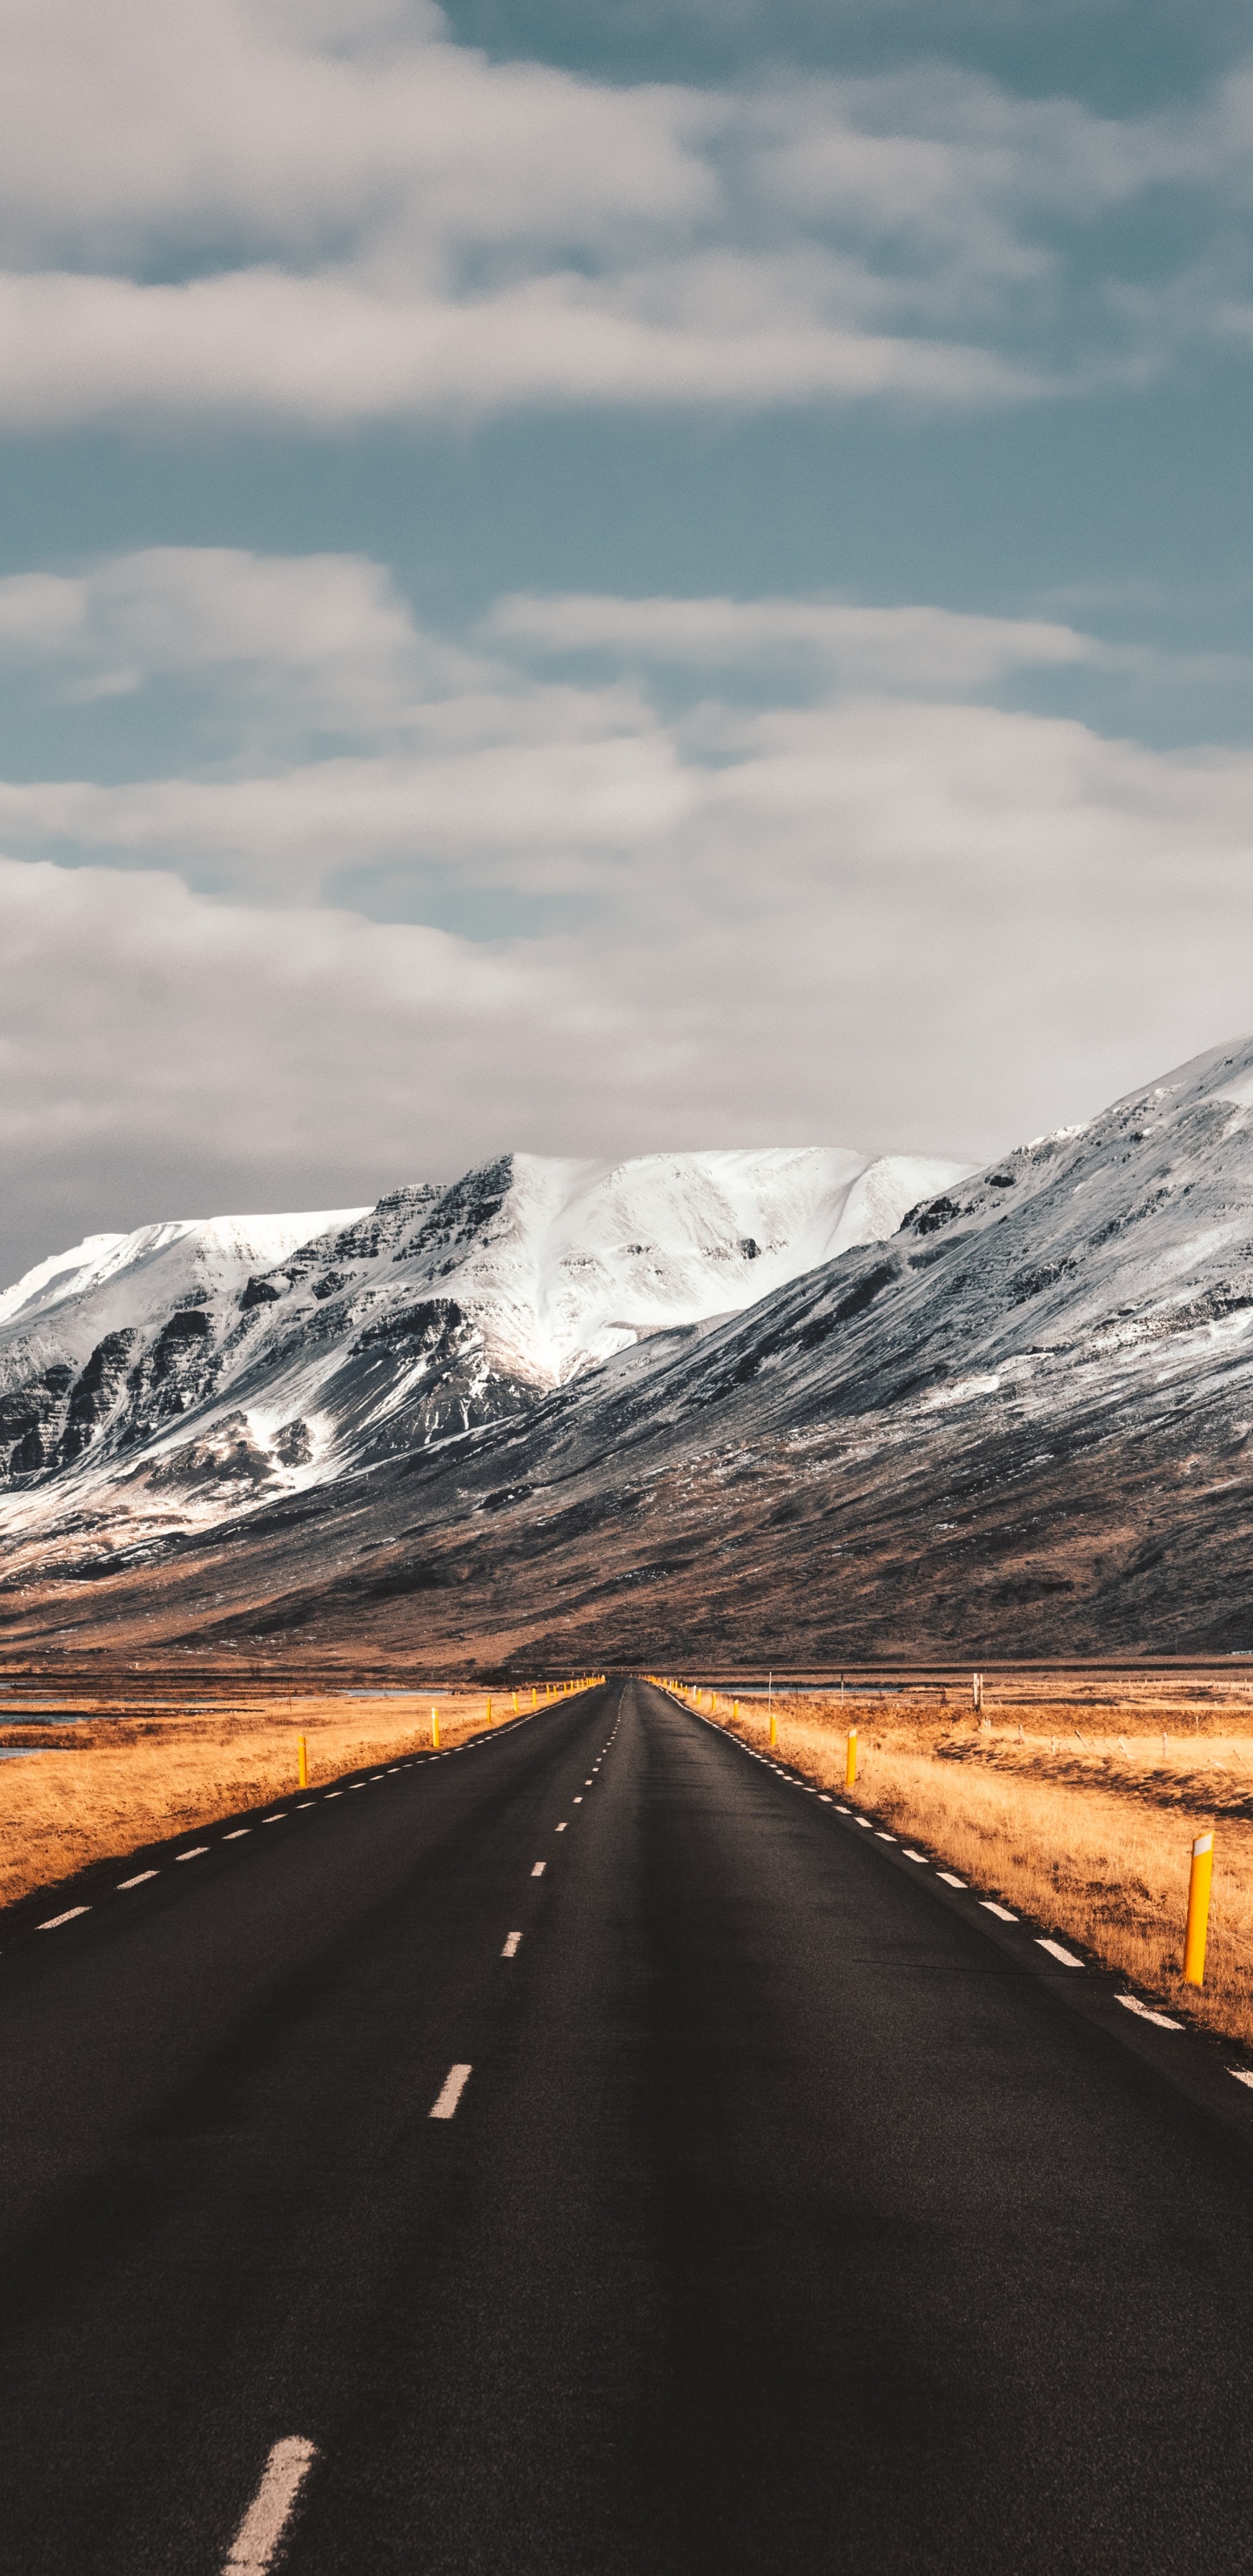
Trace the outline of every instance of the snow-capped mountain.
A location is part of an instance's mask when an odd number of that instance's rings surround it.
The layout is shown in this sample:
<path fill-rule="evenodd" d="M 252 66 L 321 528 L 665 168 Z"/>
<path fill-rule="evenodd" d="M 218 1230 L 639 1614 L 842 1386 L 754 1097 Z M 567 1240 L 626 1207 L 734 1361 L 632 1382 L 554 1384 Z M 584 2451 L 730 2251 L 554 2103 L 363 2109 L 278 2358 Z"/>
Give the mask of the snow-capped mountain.
<path fill-rule="evenodd" d="M 919 1157 L 874 1158 L 837 1148 L 652 1156 L 616 1165 L 509 1155 L 448 1185 L 411 1184 L 368 1208 L 310 1215 L 185 1221 L 96 1238 L 38 1266 L 0 1297 L 0 1468 L 10 1529 L 100 1503 L 105 1483 L 167 1518 L 185 1506 L 197 1521 L 520 1411 L 613 1354 L 670 1330 L 729 1314 L 853 1245 L 889 1234 L 918 1196 L 957 1185 L 964 1166 Z"/>
<path fill-rule="evenodd" d="M 185 1493 L 164 1537 L 155 1516 L 163 1440 L 202 1436 L 196 1423 L 149 1446 L 135 1502 L 113 1463 L 92 1508 L 12 1539 L 0 1591 L 0 1636 L 132 1654 L 166 1641 L 182 1654 L 274 1650 L 404 1667 L 535 1670 L 572 1661 L 827 1667 L 868 1654 L 990 1657 L 1253 1650 L 1253 1039 L 1201 1057 L 1077 1129 L 1034 1140 L 984 1171 L 918 1191 L 898 1230 L 801 1271 L 750 1304 L 710 1287 L 703 1320 L 606 1299 L 602 1278 L 546 1345 L 549 1391 L 510 1378 L 514 1409 L 455 1438 L 423 1442 L 400 1361 L 378 1381 L 408 1444 L 376 1445 L 343 1397 L 343 1371 L 367 1364 L 339 1335 L 319 1385 L 335 1389 L 338 1453 L 365 1465 L 224 1516 L 219 1492 L 199 1533 Z M 314 1367 L 311 1310 L 381 1290 L 356 1332 L 391 1313 L 384 1254 L 349 1226 L 254 1278 L 266 1314 L 289 1305 L 293 1352 Z M 483 1176 L 423 1241 L 425 1291 L 503 1253 L 497 1214 L 468 1219 L 493 1192 Z M 722 1218 L 717 1278 L 747 1287 L 770 1226 L 738 1203 Z M 425 1202 L 367 1220 L 388 1230 L 386 1257 L 424 1235 L 436 1208 Z M 812 1251 L 824 1221 L 841 1222 L 826 1174 L 791 1240 Z M 81 1467 L 12 1498 L 9 1511 L 32 1511 L 84 1486 Z M 598 1329 L 620 1346 L 557 1384 L 563 1359 L 594 1349 Z M 634 1213 L 625 1246 L 657 1240 Z M 628 1323 L 651 1338 L 625 1348 Z"/>
<path fill-rule="evenodd" d="M 876 1176 L 837 1157 L 693 1157 L 625 1167 L 501 1165 L 444 1191 L 402 1193 L 243 1278 L 217 1332 L 217 1391 L 126 1445 L 127 1399 L 102 1423 L 97 1447 L 10 1490 L 0 1638 L 133 1653 L 175 1643 L 180 1654 L 275 1650 L 442 1669 L 533 1670 L 575 1661 L 827 1667 L 868 1654 L 995 1658 L 1111 1653 L 1253 1653 L 1253 1038 L 1202 1056 L 1078 1128 L 1035 1139 L 974 1176 L 894 1182 L 901 1223 L 849 1244 Z M 150 1317 L 140 1338 L 149 1387 L 165 1325 Z M 21 1299 L 0 1332 L 23 1332 Z"/>

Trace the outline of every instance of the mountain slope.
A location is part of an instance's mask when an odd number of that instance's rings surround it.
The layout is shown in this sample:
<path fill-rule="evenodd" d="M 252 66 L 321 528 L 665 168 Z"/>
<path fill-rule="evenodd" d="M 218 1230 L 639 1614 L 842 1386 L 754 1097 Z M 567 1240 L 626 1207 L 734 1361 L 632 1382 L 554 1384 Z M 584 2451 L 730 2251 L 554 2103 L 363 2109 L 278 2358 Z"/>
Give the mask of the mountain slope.
<path fill-rule="evenodd" d="M 178 1640 L 198 1652 L 225 1645 L 387 1655 L 524 1668 L 583 1652 L 626 1662 L 649 1654 L 826 1663 L 868 1652 L 1004 1653 L 1253 1650 L 1253 1040 L 1209 1053 L 1074 1131 L 1035 1140 L 970 1182 L 931 1192 L 890 1240 L 844 1252 L 727 1320 L 676 1326 L 643 1350 L 623 1349 L 504 1420 L 443 1446 L 413 1449 L 133 1562 L 123 1553 L 106 1583 L 89 1533 L 41 1555 L 42 1594 L 16 1597 L 37 1569 L 30 1555 L 0 1597 L 9 1635 Z"/>
<path fill-rule="evenodd" d="M 2 1516 L 9 1531 L 54 1528 L 66 1517 L 143 1514 L 146 1527 L 202 1524 L 249 1501 L 339 1477 L 354 1468 L 528 1409 L 549 1389 L 668 1328 L 734 1310 L 848 1245 L 891 1230 L 919 1191 L 957 1180 L 962 1167 L 920 1158 L 871 1158 L 835 1148 L 653 1156 L 618 1165 L 508 1155 L 449 1186 L 410 1185 L 367 1208 L 314 1217 L 214 1219 L 97 1238 L 40 1267 L 0 1298 L 0 1460 L 11 1492 Z"/>

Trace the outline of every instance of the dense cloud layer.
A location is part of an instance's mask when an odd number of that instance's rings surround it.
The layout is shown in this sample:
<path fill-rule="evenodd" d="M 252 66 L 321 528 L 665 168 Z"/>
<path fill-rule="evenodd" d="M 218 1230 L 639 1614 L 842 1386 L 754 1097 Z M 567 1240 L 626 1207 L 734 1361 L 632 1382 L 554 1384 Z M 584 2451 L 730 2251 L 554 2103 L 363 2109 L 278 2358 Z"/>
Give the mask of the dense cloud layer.
<path fill-rule="evenodd" d="M 405 1177 L 437 1176 L 504 1145 L 590 1153 L 729 1143 L 829 1141 L 984 1158 L 1021 1133 L 1074 1116 L 1136 1079 L 1168 1040 L 1178 1054 L 1247 1014 L 1250 755 L 1160 755 L 1077 722 L 987 702 L 986 685 L 1021 667 L 1087 667 L 1109 649 L 1071 626 L 830 603 L 507 599 L 462 639 L 422 631 L 378 565 L 162 548 L 68 572 L 0 582 L 0 647 L 74 719 L 106 701 L 118 725 L 158 685 L 219 726 L 227 755 L 163 775 L 0 784 L 0 981 L 10 1274 L 73 1230 L 225 1205 L 361 1199 Z"/>

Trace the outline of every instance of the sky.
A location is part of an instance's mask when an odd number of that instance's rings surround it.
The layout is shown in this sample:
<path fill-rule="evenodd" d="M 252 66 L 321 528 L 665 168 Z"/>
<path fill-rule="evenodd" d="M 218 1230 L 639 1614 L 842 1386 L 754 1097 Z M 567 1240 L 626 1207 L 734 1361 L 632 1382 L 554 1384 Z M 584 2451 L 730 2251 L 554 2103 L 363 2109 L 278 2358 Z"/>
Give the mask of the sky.
<path fill-rule="evenodd" d="M 724 1145 L 835 1144 L 988 1160 L 1253 1025 L 1253 475 L 1253 25 L 1222 0 L 517 0 L 196 0 L 0 0 L 0 1239 L 5 1278 L 86 1233 L 211 1212 L 350 1205 L 512 1148 L 596 1157 Z"/>

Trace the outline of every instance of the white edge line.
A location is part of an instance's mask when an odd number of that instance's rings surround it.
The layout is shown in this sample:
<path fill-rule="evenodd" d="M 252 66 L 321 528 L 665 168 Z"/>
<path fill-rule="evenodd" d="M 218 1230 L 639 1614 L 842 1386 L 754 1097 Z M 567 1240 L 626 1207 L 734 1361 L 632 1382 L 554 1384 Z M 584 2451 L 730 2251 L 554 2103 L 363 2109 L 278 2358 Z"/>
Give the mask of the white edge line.
<path fill-rule="evenodd" d="M 317 2454 L 314 2444 L 300 2436 L 288 2436 L 273 2444 L 256 2493 L 246 2511 L 222 2570 L 222 2576 L 265 2576 L 272 2565 L 302 2484 Z"/>
<path fill-rule="evenodd" d="M 964 1889 L 968 1884 L 952 1872 L 938 1871 L 937 1875 L 945 1883 L 951 1887 L 958 1889 Z"/>
<path fill-rule="evenodd" d="M 1120 1992 L 1114 1997 L 1117 2003 L 1139 2017 L 1159 2027 L 1176 2032 L 1185 2029 L 1184 2023 L 1149 2006 L 1132 1994 Z"/>
<path fill-rule="evenodd" d="M 979 1900 L 981 1908 L 990 1912 L 1001 1921 L 1007 1923 L 1016 1923 L 1019 1919 L 1013 1912 L 997 1902 L 992 1900 Z"/>
<path fill-rule="evenodd" d="M 1071 1968 L 1082 1969 L 1084 1962 L 1067 1951 L 1062 1945 L 1047 1937 L 1039 1936 L 1036 1943 L 1059 1963 Z"/>
<path fill-rule="evenodd" d="M 468 2062 L 452 2065 L 428 2117 L 434 2119 L 449 2120 L 454 2116 L 472 2068 Z"/>

